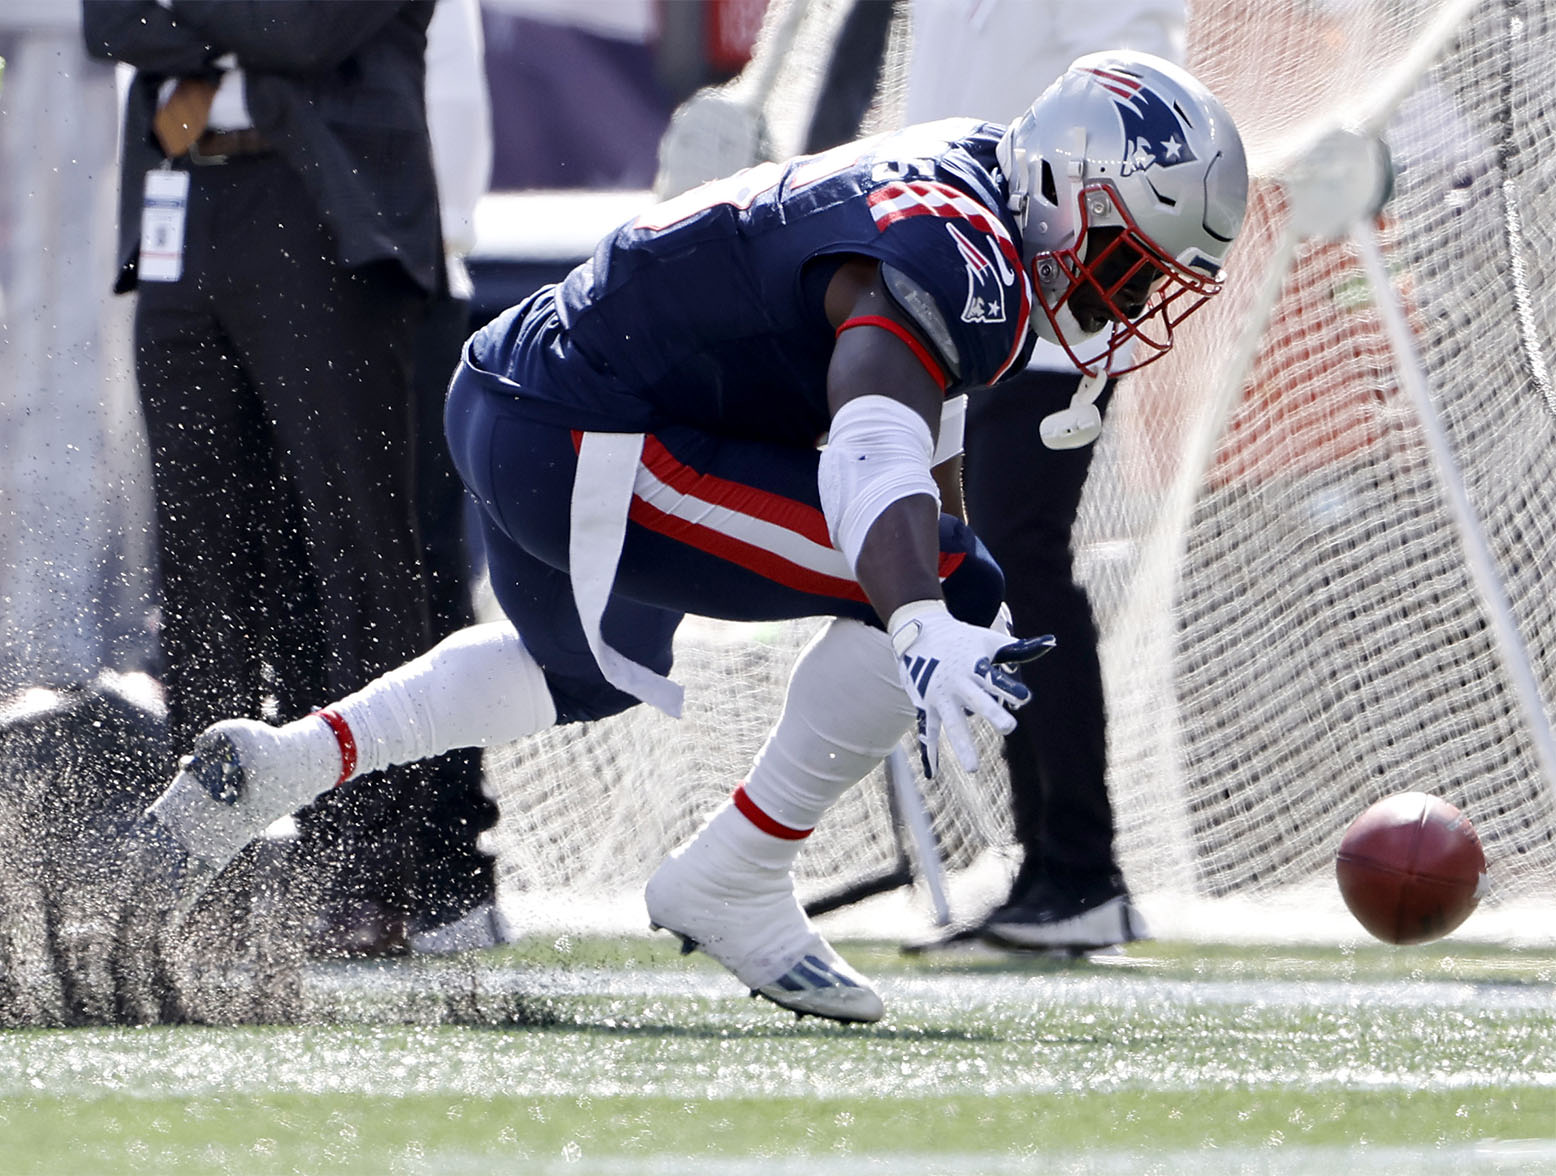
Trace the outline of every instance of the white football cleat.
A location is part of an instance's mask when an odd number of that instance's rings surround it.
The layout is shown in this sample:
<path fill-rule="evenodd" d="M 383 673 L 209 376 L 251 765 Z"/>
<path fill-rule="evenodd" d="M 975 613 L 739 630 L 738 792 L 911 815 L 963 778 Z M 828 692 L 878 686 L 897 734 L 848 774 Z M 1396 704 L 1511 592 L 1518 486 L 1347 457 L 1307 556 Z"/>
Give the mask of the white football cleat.
<path fill-rule="evenodd" d="M 252 720 L 234 719 L 216 723 L 196 738 L 191 755 L 185 756 L 171 785 L 148 810 L 203 867 L 200 873 L 214 877 L 248 844 L 273 822 L 296 811 L 332 784 L 340 761 L 333 734 L 322 720 L 303 720 L 280 729 Z M 324 739 L 301 727 L 310 721 L 319 723 Z"/>
<path fill-rule="evenodd" d="M 850 967 L 816 930 L 799 905 L 790 873 L 741 863 L 738 869 L 720 868 L 721 850 L 694 839 L 667 858 L 648 881 L 645 896 L 652 927 L 679 935 L 686 953 L 699 948 L 731 971 L 752 992 L 796 1013 L 847 1022 L 875 1022 L 884 1015 L 883 1002 L 867 981 Z"/>

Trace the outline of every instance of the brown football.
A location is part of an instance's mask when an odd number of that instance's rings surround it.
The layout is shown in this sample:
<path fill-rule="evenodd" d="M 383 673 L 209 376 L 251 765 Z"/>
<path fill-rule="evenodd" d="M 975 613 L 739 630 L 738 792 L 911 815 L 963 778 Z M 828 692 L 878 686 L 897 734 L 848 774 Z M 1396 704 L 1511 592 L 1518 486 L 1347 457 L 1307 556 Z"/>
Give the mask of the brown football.
<path fill-rule="evenodd" d="M 1443 937 L 1461 925 L 1477 905 L 1486 884 L 1486 862 L 1479 839 L 1470 821 L 1451 803 L 1422 792 L 1406 792 L 1383 798 L 1364 811 L 1344 833 L 1335 859 L 1339 888 L 1349 910 L 1367 931 L 1380 940 L 1399 945 L 1424 943 Z"/>

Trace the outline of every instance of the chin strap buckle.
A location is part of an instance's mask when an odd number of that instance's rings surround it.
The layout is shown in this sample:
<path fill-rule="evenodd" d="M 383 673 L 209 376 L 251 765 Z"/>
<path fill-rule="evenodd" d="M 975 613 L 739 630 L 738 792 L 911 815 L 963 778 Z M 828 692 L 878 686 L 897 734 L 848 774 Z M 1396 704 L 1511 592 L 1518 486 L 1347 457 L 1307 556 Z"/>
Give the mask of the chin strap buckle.
<path fill-rule="evenodd" d="M 1107 375 L 1104 370 L 1083 377 L 1067 408 L 1046 416 L 1040 421 L 1039 431 L 1043 446 L 1053 450 L 1068 450 L 1082 448 L 1093 443 L 1100 435 L 1102 428 L 1102 417 L 1095 403 L 1106 385 Z"/>

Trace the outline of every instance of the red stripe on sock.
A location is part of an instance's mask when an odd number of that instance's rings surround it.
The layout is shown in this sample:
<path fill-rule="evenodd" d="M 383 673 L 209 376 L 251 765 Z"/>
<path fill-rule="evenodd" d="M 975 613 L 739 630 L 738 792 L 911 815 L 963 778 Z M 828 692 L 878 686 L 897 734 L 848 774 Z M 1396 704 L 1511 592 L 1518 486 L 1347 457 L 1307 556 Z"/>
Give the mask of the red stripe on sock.
<path fill-rule="evenodd" d="M 314 712 L 329 725 L 336 738 L 342 761 L 342 771 L 336 782 L 336 786 L 348 780 L 356 768 L 358 758 L 357 747 L 354 736 L 346 720 L 338 713 L 329 709 Z"/>
<path fill-rule="evenodd" d="M 779 823 L 759 807 L 748 795 L 743 783 L 735 789 L 732 800 L 736 808 L 761 831 L 773 837 L 788 840 L 798 840 L 805 839 L 812 833 L 812 829 L 796 829 Z"/>

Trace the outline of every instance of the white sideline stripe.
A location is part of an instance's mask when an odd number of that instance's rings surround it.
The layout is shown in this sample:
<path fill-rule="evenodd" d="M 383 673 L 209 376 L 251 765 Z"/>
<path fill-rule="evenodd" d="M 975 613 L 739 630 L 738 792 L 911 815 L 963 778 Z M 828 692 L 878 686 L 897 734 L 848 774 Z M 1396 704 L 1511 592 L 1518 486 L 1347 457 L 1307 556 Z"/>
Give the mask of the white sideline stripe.
<path fill-rule="evenodd" d="M 823 546 L 786 527 L 683 492 L 663 482 L 644 464 L 639 469 L 635 493 L 649 505 L 669 516 L 705 527 L 770 552 L 808 570 L 849 581 L 855 579 L 845 557 L 830 545 Z"/>
<path fill-rule="evenodd" d="M 922 1155 L 883 1153 L 773 1157 L 590 1157 L 584 1151 L 526 1163 L 537 1176 L 565 1173 L 569 1176 L 661 1176 L 858 1176 L 863 1171 L 883 1171 L 898 1176 L 1007 1176 L 1013 1171 L 1096 1176 L 1136 1176 L 1143 1172 L 1192 1172 L 1199 1176 L 1247 1176 L 1251 1174 L 1342 1173 L 1370 1176 L 1475 1176 L 1479 1174 L 1549 1172 L 1556 1163 L 1556 1143 L 1543 1140 L 1512 1140 L 1414 1148 L 1396 1147 L 1305 1147 L 1294 1143 L 1265 1148 L 1222 1148 L 1187 1151 L 1091 1150 L 1058 1153 L 942 1154 Z M 467 1171 L 457 1161 L 451 1168 L 440 1154 L 438 1170 L 448 1176 Z M 485 1157 L 468 1171 L 489 1171 L 490 1157 Z"/>
<path fill-rule="evenodd" d="M 1217 900 L 1164 891 L 1139 893 L 1134 900 L 1154 938 L 1164 941 L 1224 944 L 1306 945 L 1344 947 L 1376 944 L 1346 911 L 1331 878 L 1327 875 L 1277 891 Z M 623 879 L 621 890 L 518 889 L 506 877 L 512 868 L 498 851 L 499 903 L 515 934 L 647 935 L 641 905 L 641 879 Z M 818 924 L 833 945 L 855 940 L 897 939 L 906 942 L 927 938 L 939 927 L 917 886 L 877 896 L 823 916 Z M 1445 943 L 1473 950 L 1477 944 L 1534 949 L 1556 947 L 1556 898 L 1541 895 L 1484 903 Z M 985 851 L 970 866 L 945 873 L 945 898 L 954 917 L 967 918 L 991 909 L 1006 895 L 1020 855 L 1011 847 Z M 802 900 L 812 898 L 815 887 L 802 876 L 799 881 Z"/>
<path fill-rule="evenodd" d="M 1174 1008 L 1246 1006 L 1268 1011 L 1355 1010 L 1396 1010 L 1412 1006 L 1514 1015 L 1546 1012 L 1550 991 L 1541 985 L 1448 980 L 1238 979 L 1163 979 L 1150 976 L 1155 962 L 1146 957 L 1120 959 L 1117 973 L 1097 966 L 1094 972 L 1035 975 L 1025 972 L 890 974 L 872 979 L 889 1005 L 906 1002 L 941 1010 L 1011 1009 L 1032 1006 L 1131 1009 L 1140 1007 L 1144 985 L 1149 985 L 1150 999 Z M 691 973 L 673 963 L 662 968 L 574 968 L 563 965 L 488 966 L 480 972 L 482 988 L 492 993 L 521 992 L 529 996 L 594 997 L 646 1000 L 695 998 L 745 1000 L 747 990 L 727 972 Z M 418 999 L 427 992 L 428 977 L 413 970 L 369 972 L 313 963 L 303 970 L 303 988 L 310 998 L 320 998 L 324 1007 L 335 1007 L 353 998 L 377 1002 Z M 1379 1070 L 1375 1080 L 1352 1066 L 1329 1074 L 1339 1084 L 1386 1087 L 1397 1084 L 1397 1075 Z M 1530 1084 L 1556 1088 L 1556 1072 L 1524 1068 L 1519 1077 Z M 1466 1070 L 1440 1076 L 1439 1089 L 1473 1084 L 1479 1074 Z M 1489 1066 L 1505 1081 L 1508 1060 L 1487 1058 Z M 1316 1083 L 1327 1073 L 1314 1066 L 1303 1072 Z M 1125 970 L 1138 979 L 1133 983 L 1120 982 Z M 1036 1083 L 1037 1066 L 1022 1079 Z M 1223 1063 L 1213 1060 L 1206 1065 L 1219 1071 Z M 979 1078 L 985 1089 L 993 1087 L 987 1078 Z"/>

